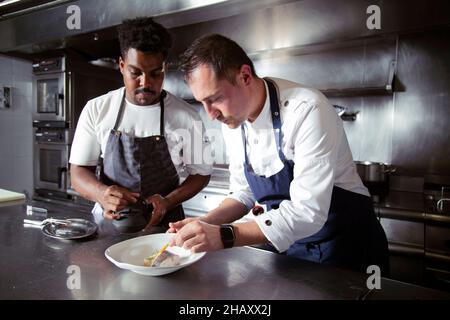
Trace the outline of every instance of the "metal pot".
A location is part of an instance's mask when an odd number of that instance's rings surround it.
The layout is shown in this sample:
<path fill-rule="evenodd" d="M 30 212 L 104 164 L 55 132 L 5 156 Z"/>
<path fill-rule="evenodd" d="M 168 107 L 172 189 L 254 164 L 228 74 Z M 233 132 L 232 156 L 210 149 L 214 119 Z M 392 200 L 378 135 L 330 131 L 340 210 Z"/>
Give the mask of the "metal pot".
<path fill-rule="evenodd" d="M 146 225 L 150 222 L 152 216 L 153 206 L 152 204 L 148 204 L 144 201 L 137 201 L 136 203 L 118 212 L 121 216 L 121 219 L 113 220 L 113 224 L 119 232 L 124 233 L 131 233 L 138 232 L 144 229 Z"/>
<path fill-rule="evenodd" d="M 363 182 L 378 183 L 383 183 L 387 181 L 389 174 L 395 172 L 396 168 L 392 167 L 389 165 L 384 163 L 365 161 L 355 161 L 357 171 Z"/>

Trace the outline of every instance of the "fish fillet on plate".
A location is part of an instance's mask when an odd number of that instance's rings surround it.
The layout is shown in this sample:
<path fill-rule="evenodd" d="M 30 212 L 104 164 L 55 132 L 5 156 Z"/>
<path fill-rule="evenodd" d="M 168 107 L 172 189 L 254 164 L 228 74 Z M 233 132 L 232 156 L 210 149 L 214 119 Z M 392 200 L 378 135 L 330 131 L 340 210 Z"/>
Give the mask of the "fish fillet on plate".
<path fill-rule="evenodd" d="M 106 249 L 105 254 L 106 258 L 118 267 L 127 270 L 144 275 L 157 276 L 171 273 L 188 266 L 200 260 L 205 254 L 205 252 L 199 253 L 192 253 L 188 250 L 178 247 L 168 247 L 160 254 L 161 256 L 154 266 L 146 266 L 144 263 L 151 265 L 153 261 L 148 258 L 155 258 L 160 251 L 175 235 L 168 233 L 159 233 L 130 239 L 113 245 Z"/>

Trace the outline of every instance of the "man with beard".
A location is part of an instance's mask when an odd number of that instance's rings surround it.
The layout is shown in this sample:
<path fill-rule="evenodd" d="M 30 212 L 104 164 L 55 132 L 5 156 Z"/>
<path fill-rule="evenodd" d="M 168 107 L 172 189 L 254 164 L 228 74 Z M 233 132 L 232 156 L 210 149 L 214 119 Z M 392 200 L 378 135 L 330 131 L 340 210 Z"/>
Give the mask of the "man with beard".
<path fill-rule="evenodd" d="M 184 215 L 181 203 L 193 196 L 206 186 L 210 177 L 212 166 L 201 161 L 194 162 L 193 146 L 195 137 L 203 137 L 204 128 L 197 112 L 188 104 L 162 89 L 171 37 L 166 29 L 149 18 L 138 18 L 124 21 L 118 29 L 121 52 L 119 63 L 125 86 L 89 101 L 84 108 L 78 122 L 70 156 L 72 185 L 83 197 L 96 202 L 93 212 L 97 220 L 104 217 L 116 221 L 131 218 L 129 208 L 136 208 L 147 217 L 146 221 L 133 226 L 133 231 L 142 230 L 147 224 L 167 227 L 169 222 L 183 219 Z M 183 165 L 187 171 L 188 177 L 180 186 L 178 172 Z M 209 143 L 202 139 L 202 151 Z M 96 175 L 96 168 L 99 163 L 100 173 Z"/>

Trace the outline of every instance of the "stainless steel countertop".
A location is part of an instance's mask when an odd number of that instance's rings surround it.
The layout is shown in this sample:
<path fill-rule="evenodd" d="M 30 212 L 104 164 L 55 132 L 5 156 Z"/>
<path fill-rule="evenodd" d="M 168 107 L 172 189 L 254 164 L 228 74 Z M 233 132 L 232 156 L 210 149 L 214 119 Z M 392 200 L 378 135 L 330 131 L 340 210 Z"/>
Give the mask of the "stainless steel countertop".
<path fill-rule="evenodd" d="M 387 293 L 380 290 L 369 292 L 366 285 L 368 275 L 303 261 L 251 247 L 242 247 L 207 253 L 205 257 L 196 263 L 174 273 L 158 277 L 149 277 L 140 275 L 118 268 L 105 258 L 104 251 L 111 245 L 129 238 L 162 231 L 155 228 L 146 233 L 120 234 L 110 228 L 107 224 L 101 225 L 98 232 L 94 237 L 81 241 L 64 241 L 46 237 L 39 229 L 23 227 L 23 220 L 26 216 L 26 204 L 0 207 L 0 299 L 156 299 L 199 300 L 258 299 L 262 300 L 283 299 L 360 299 L 366 297 L 375 297 L 401 299 L 450 299 L 450 295 L 445 293 L 402 283 L 382 278 L 381 287 L 389 288 Z M 81 207 L 57 205 L 49 203 L 37 203 L 36 205 L 47 208 L 49 217 L 69 218 L 80 217 L 92 219 L 86 208 Z M 72 265 L 79 266 L 81 273 L 81 289 L 71 289 L 67 287 L 68 274 L 66 269 Z"/>

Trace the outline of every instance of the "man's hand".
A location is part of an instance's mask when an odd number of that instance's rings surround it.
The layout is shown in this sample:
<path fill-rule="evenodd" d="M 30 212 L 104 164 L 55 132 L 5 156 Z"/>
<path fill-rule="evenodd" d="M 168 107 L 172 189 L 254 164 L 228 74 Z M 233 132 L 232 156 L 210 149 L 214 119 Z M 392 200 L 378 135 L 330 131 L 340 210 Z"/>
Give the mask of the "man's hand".
<path fill-rule="evenodd" d="M 220 234 L 220 226 L 210 224 L 194 218 L 193 220 L 185 224 L 177 232 L 175 236 L 171 241 L 171 245 L 174 245 L 189 249 L 193 252 L 213 251 L 223 249 L 223 245 Z M 185 219 L 176 223 L 180 223 L 189 219 Z M 172 227 L 175 225 L 175 222 Z"/>
<path fill-rule="evenodd" d="M 103 217 L 107 219 L 116 220 L 118 220 L 122 218 L 122 215 L 113 211 L 109 210 L 109 211 L 104 210 L 103 213 Z"/>
<path fill-rule="evenodd" d="M 187 218 L 176 222 L 170 223 L 169 224 L 169 229 L 165 232 L 168 233 L 175 233 L 179 231 L 183 226 L 191 222 L 196 220 L 200 220 L 199 216 L 195 218 Z"/>
<path fill-rule="evenodd" d="M 117 219 L 121 216 L 114 213 L 123 209 L 133 203 L 136 203 L 140 193 L 134 193 L 122 187 L 116 185 L 112 185 L 101 189 L 98 194 L 98 198 L 97 200 L 102 206 L 104 210 L 104 216 L 109 219 Z"/>
<path fill-rule="evenodd" d="M 158 194 L 154 194 L 156 195 L 151 196 L 146 199 L 147 203 L 152 205 L 153 206 L 152 217 L 150 222 L 149 225 L 155 225 L 159 223 L 163 218 L 167 211 L 171 210 L 171 205 L 170 201 L 166 198 Z"/>

